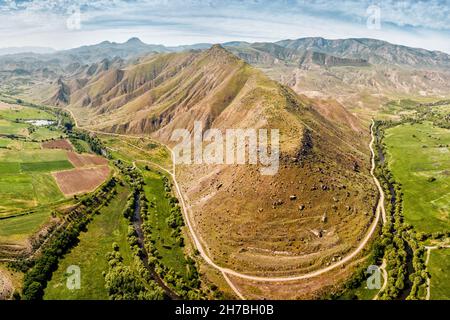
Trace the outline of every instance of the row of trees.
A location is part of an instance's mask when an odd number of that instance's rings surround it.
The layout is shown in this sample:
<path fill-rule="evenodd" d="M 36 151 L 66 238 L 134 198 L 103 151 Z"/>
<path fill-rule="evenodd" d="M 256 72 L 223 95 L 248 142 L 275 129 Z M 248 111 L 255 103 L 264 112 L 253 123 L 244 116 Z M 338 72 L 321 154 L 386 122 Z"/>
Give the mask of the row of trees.
<path fill-rule="evenodd" d="M 65 131 L 69 136 L 71 142 L 79 152 L 85 152 L 84 148 L 77 140 L 82 140 L 88 143 L 92 151 L 97 154 L 109 158 L 111 158 L 101 140 L 97 137 L 87 132 L 75 129 L 67 130 Z"/>
<path fill-rule="evenodd" d="M 390 195 L 390 199 L 385 204 L 387 216 L 387 221 L 383 227 L 380 242 L 386 262 L 386 270 L 388 274 L 388 280 L 386 288 L 380 295 L 380 299 L 397 299 L 409 289 L 407 299 L 418 299 L 419 288 L 425 285 L 427 276 L 423 259 L 424 244 L 417 240 L 416 233 L 411 226 L 404 222 L 403 213 L 403 195 L 400 184 L 396 182 L 385 161 L 377 160 L 376 174 L 381 183 L 386 195 Z M 399 124 L 394 122 L 386 122 L 380 121 L 375 124 L 375 128 L 378 133 L 378 139 L 376 147 L 378 152 L 386 155 L 386 148 L 383 142 L 384 134 L 386 129 Z M 409 274 L 408 266 L 412 260 L 413 273 Z"/>
<path fill-rule="evenodd" d="M 143 264 L 139 256 L 135 255 L 132 263 L 132 267 L 123 263 L 123 258 L 120 253 L 120 248 L 115 242 L 113 245 L 113 251 L 107 254 L 107 257 L 109 265 L 109 271 L 104 273 L 105 281 L 105 285 L 111 299 L 114 300 L 162 300 L 165 296 L 163 290 L 157 285 L 155 281 L 149 280 L 151 276 L 148 269 Z"/>
<path fill-rule="evenodd" d="M 153 229 L 150 223 L 151 216 L 158 214 L 155 203 L 146 201 L 146 204 L 142 207 L 143 229 L 145 236 L 145 246 L 147 250 L 152 258 L 151 260 L 156 272 L 178 295 L 184 299 L 194 300 L 207 299 L 207 293 L 202 289 L 201 284 L 200 275 L 195 260 L 187 256 L 184 262 L 185 268 L 188 270 L 186 276 L 175 269 L 165 266 L 156 246 L 156 241 L 152 239 L 152 233 Z M 162 179 L 164 185 L 165 197 L 169 201 L 170 207 L 170 211 L 166 221 L 168 227 L 172 229 L 171 236 L 175 243 L 179 246 L 183 248 L 185 244 L 182 232 L 184 221 L 178 199 L 173 195 L 171 183 L 167 177 L 163 176 Z"/>
<path fill-rule="evenodd" d="M 182 233 L 182 228 L 185 226 L 182 213 L 179 205 L 179 201 L 173 194 L 172 190 L 172 186 L 169 180 L 165 175 L 162 178 L 164 186 L 164 189 L 166 193 L 165 197 L 169 200 L 170 208 L 170 213 L 166 220 L 167 225 L 172 229 L 172 237 L 176 239 L 176 243 L 181 247 L 184 247 L 184 239 Z"/>
<path fill-rule="evenodd" d="M 412 114 L 402 115 L 402 119 L 401 122 L 417 123 L 421 123 L 424 121 L 429 121 L 433 123 L 433 125 L 446 129 L 450 129 L 450 113 L 446 114 L 432 107 L 443 106 L 450 104 L 448 100 L 443 100 L 432 103 L 428 103 L 422 104 L 415 102 L 411 105 L 410 109 L 417 111 Z"/>
<path fill-rule="evenodd" d="M 135 166 L 126 166 L 121 162 L 121 171 L 128 176 L 128 180 L 132 183 L 134 190 L 133 196 L 128 201 L 128 207 L 124 212 L 124 216 L 132 221 L 136 208 L 136 201 L 139 201 L 139 213 L 142 220 L 141 230 L 143 234 L 144 252 L 147 256 L 148 264 L 172 291 L 176 293 L 181 298 L 193 300 L 206 299 L 208 295 L 212 295 L 217 298 L 222 298 L 222 293 L 214 286 L 205 291 L 206 285 L 202 287 L 200 276 L 197 265 L 194 259 L 189 256 L 185 257 L 184 264 L 188 273 L 184 274 L 165 265 L 162 257 L 157 248 L 156 241 L 153 236 L 155 228 L 151 221 L 158 214 L 156 204 L 148 200 L 144 191 L 144 187 L 145 183 L 141 172 Z M 162 177 L 165 192 L 165 196 L 168 200 L 170 205 L 170 212 L 165 222 L 172 231 L 170 236 L 179 247 L 183 248 L 185 244 L 182 229 L 184 225 L 183 215 L 179 206 L 178 199 L 173 195 L 171 183 L 166 176 Z M 135 230 L 130 230 L 129 237 L 130 244 L 134 246 L 136 252 L 143 253 L 137 249 L 138 239 Z"/>

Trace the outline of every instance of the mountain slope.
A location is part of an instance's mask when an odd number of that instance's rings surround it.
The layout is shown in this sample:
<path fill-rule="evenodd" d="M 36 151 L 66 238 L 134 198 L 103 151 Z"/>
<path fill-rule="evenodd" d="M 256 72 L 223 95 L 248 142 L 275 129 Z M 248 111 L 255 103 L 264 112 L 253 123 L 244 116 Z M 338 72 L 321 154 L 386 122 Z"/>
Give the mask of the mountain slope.
<path fill-rule="evenodd" d="M 388 100 L 403 97 L 419 99 L 423 97 L 446 97 L 450 95 L 450 56 L 444 53 L 424 50 L 391 44 L 383 41 L 371 39 L 355 39 L 329 40 L 321 38 L 303 38 L 295 40 L 285 40 L 274 43 L 259 43 L 251 44 L 241 43 L 227 48 L 235 54 L 255 66 L 261 69 L 273 79 L 291 87 L 296 92 L 313 98 L 330 99 L 336 100 L 348 110 L 367 118 Z"/>
<path fill-rule="evenodd" d="M 219 264 L 247 273 L 274 275 L 301 273 L 323 266 L 354 248 L 365 233 L 371 221 L 375 194 L 368 172 L 367 132 L 357 124 L 344 126 L 324 118 L 316 110 L 327 103 L 298 96 L 289 89 L 269 79 L 262 73 L 219 46 L 214 46 L 207 51 L 157 55 L 120 69 L 109 70 L 99 77 L 94 77 L 82 88 L 72 92 L 69 107 L 83 120 L 83 124 L 95 129 L 128 134 L 147 134 L 174 147 L 175 142 L 170 140 L 173 129 L 186 128 L 192 133 L 195 121 L 200 121 L 204 129 L 216 128 L 224 132 L 227 128 L 280 129 L 280 170 L 272 177 L 260 174 L 261 165 L 178 165 L 177 174 L 194 215 L 194 224 L 210 255 Z"/>
<path fill-rule="evenodd" d="M 317 51 L 307 50 L 300 50 L 288 48 L 272 43 L 262 43 L 244 44 L 240 43 L 236 45 L 231 43 L 227 45 L 227 49 L 246 61 L 250 63 L 258 65 L 265 64 L 286 64 L 306 67 L 309 66 L 314 65 L 330 67 L 337 66 L 369 66 L 368 61 L 361 59 L 341 58 Z"/>
<path fill-rule="evenodd" d="M 90 63 L 97 62 L 106 58 L 111 59 L 118 57 L 126 59 L 133 58 L 151 53 L 152 52 L 169 52 L 170 50 L 161 45 L 144 44 L 139 38 L 131 38 L 124 43 L 120 43 L 105 41 L 95 45 L 84 46 L 59 52 L 59 55 L 64 55 L 74 57 L 79 61 L 83 61 L 83 63 Z"/>
<path fill-rule="evenodd" d="M 357 39 L 347 39 L 331 40 L 318 37 L 314 38 L 303 38 L 295 40 L 283 40 L 275 43 L 289 49 L 298 51 L 310 50 L 329 54 L 344 58 L 363 59 L 373 64 L 378 64 L 387 63 L 393 65 L 406 66 L 419 68 L 426 67 L 450 68 L 450 56 L 442 52 L 428 50 L 392 44 L 388 42 L 374 39 L 361 38 Z"/>
<path fill-rule="evenodd" d="M 313 97 L 337 100 L 352 111 L 364 109 L 374 110 L 387 100 L 400 97 L 447 97 L 450 90 L 450 56 L 445 53 L 401 46 L 374 39 L 349 39 L 331 40 L 320 38 L 302 38 L 295 40 L 284 40 L 274 43 L 250 43 L 238 41 L 224 43 L 223 46 L 245 61 L 261 69 L 273 79 L 291 87 L 298 93 Z M 26 53 L 14 55 L 0 56 L 0 88 L 24 96 L 31 96 L 39 101 L 49 101 L 57 90 L 57 82 L 60 77 L 73 78 L 76 73 L 85 72 L 85 68 L 93 68 L 105 59 L 112 61 L 120 58 L 123 62 L 138 61 L 152 54 L 172 52 L 188 52 L 194 50 L 206 50 L 212 46 L 207 43 L 173 47 L 146 44 L 135 37 L 124 43 L 113 43 L 106 41 L 98 44 L 57 52 L 53 54 L 38 54 Z"/>

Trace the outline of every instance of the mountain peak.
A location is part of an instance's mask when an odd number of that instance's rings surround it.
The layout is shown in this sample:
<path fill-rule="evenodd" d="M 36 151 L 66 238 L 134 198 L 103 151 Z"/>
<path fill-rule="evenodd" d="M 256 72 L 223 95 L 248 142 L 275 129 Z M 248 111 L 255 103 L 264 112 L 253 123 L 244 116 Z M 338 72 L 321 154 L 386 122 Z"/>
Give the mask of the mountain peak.
<path fill-rule="evenodd" d="M 127 44 L 135 44 L 144 45 L 144 44 L 140 39 L 136 37 L 133 37 L 129 39 L 126 43 Z"/>
<path fill-rule="evenodd" d="M 223 46 L 220 44 L 213 44 L 210 49 L 211 50 L 225 50 Z"/>
<path fill-rule="evenodd" d="M 221 62 L 227 61 L 229 62 L 234 61 L 241 60 L 233 54 L 222 46 L 222 45 L 218 44 L 214 44 L 209 49 L 204 52 L 207 57 L 211 57 L 215 59 L 215 61 L 223 61 Z"/>

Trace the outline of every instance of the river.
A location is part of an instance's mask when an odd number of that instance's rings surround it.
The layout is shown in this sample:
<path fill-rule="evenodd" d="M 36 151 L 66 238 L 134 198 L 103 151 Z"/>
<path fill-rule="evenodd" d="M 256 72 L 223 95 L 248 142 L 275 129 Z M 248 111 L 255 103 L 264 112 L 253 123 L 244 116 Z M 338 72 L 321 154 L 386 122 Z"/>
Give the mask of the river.
<path fill-rule="evenodd" d="M 153 267 L 148 264 L 148 253 L 145 248 L 144 243 L 144 234 L 142 228 L 141 206 L 140 201 L 140 194 L 136 194 L 134 200 L 134 212 L 132 222 L 136 233 L 138 238 L 138 245 L 142 251 L 141 258 L 144 265 L 149 271 L 153 280 L 157 282 L 158 285 L 162 288 L 164 292 L 167 297 L 173 300 L 178 300 L 181 298 L 174 292 L 169 288 L 155 271 Z"/>

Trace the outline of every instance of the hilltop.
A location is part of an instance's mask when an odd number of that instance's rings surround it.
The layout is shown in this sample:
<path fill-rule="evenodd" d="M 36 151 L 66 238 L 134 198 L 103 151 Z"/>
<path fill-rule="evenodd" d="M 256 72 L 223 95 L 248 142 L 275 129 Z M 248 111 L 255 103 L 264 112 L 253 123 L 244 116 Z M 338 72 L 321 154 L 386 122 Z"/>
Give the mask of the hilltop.
<path fill-rule="evenodd" d="M 365 146 L 369 135 L 353 116 L 340 107 L 331 105 L 352 125 L 344 126 L 322 116 L 317 110 L 327 106 L 326 101 L 317 101 L 299 96 L 288 88 L 270 79 L 262 72 L 254 68 L 219 45 L 214 45 L 209 50 L 151 55 L 125 67 L 111 68 L 83 81 L 85 85 L 80 89 L 72 90 L 68 106 L 81 120 L 81 124 L 92 129 L 122 134 L 149 135 L 160 141 L 173 146 L 170 137 L 175 128 L 185 128 L 192 132 L 195 121 L 201 121 L 204 129 L 215 128 L 222 130 L 230 128 L 280 129 L 281 151 L 280 169 L 275 176 L 261 176 L 257 165 L 181 165 L 177 170 L 182 189 L 191 206 L 195 226 L 212 258 L 221 265 L 252 274 L 281 275 L 298 274 L 319 268 L 354 248 L 365 233 L 373 217 L 372 207 L 375 202 L 375 192 L 368 172 L 369 156 Z"/>

